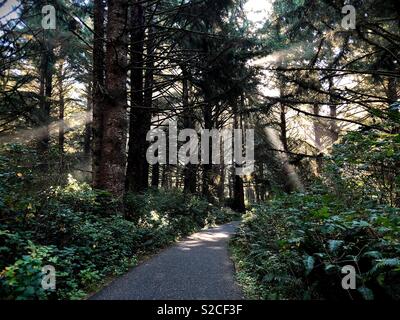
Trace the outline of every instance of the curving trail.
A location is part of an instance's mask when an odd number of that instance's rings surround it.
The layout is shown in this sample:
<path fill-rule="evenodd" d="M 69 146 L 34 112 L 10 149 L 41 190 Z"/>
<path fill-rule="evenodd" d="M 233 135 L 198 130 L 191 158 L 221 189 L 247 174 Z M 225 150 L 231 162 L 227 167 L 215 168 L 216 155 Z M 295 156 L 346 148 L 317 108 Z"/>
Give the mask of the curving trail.
<path fill-rule="evenodd" d="M 234 268 L 228 254 L 227 246 L 229 238 L 235 231 L 238 223 L 234 222 L 199 232 L 179 242 L 175 245 L 163 251 L 147 261 L 134 268 L 123 276 L 115 280 L 108 286 L 90 298 L 92 300 L 199 300 L 235 300 L 244 299 L 241 291 L 234 281 Z"/>

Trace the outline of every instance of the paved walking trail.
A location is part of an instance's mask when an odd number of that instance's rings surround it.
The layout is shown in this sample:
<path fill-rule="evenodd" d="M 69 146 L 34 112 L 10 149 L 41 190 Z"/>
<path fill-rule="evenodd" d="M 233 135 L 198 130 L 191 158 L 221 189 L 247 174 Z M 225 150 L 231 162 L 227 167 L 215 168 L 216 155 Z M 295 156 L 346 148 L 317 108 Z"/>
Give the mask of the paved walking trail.
<path fill-rule="evenodd" d="M 166 299 L 177 300 L 192 300 L 205 299 L 214 300 L 218 299 L 225 300 L 243 299 L 243 295 L 234 280 L 234 272 L 233 265 L 229 257 L 227 247 L 229 237 L 234 233 L 238 223 L 234 222 L 199 232 L 181 241 L 134 268 L 123 276 L 115 280 L 108 286 L 90 298 L 94 300 L 139 300 L 143 299 L 150 300 Z"/>

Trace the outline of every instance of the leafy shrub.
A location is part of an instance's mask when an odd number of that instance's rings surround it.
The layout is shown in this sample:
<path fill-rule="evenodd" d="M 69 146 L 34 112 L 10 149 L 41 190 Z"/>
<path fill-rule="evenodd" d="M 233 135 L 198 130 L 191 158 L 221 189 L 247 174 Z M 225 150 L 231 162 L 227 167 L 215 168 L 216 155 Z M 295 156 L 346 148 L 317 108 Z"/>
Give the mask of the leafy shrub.
<path fill-rule="evenodd" d="M 340 144 L 335 145 L 331 156 L 326 159 L 326 180 L 335 192 L 336 196 L 350 203 L 357 201 L 373 200 L 382 204 L 388 204 L 392 206 L 400 207 L 400 134 L 392 134 L 382 133 L 373 130 L 366 132 L 350 132 L 343 139 Z"/>
<path fill-rule="evenodd" d="M 221 211 L 199 197 L 189 197 L 178 191 L 150 191 L 142 195 L 128 195 L 126 201 L 127 213 L 119 213 L 115 202 L 108 193 L 91 189 L 89 185 L 80 183 L 69 176 L 67 185 L 33 193 L 27 189 L 26 196 L 20 197 L 26 181 L 12 173 L 0 175 L 5 183 L 0 185 L 0 206 L 2 219 L 0 225 L 0 299 L 81 299 L 90 291 L 95 290 L 105 277 L 121 274 L 137 263 L 138 256 L 162 248 L 178 238 L 189 234 L 202 227 L 234 217 L 231 213 Z M 42 273 L 41 268 L 48 263 L 56 268 L 56 291 L 44 291 L 41 286 Z"/>
<path fill-rule="evenodd" d="M 51 250 L 50 248 L 42 247 L 36 247 L 32 242 L 28 241 L 29 245 L 27 247 L 30 254 L 24 255 L 10 266 L 4 268 L 0 275 L 1 284 L 0 295 L 3 297 L 11 297 L 16 296 L 17 299 L 42 299 L 46 298 L 46 292 L 42 289 L 41 282 L 43 276 L 41 270 L 43 265 L 45 265 L 44 260 L 49 254 Z"/>
<path fill-rule="evenodd" d="M 256 206 L 246 219 L 232 243 L 234 255 L 242 280 L 249 295 L 253 297 L 265 299 L 341 299 L 400 298 L 400 227 L 399 209 L 372 203 L 349 207 L 329 194 L 315 191 L 308 194 L 295 194 L 277 198 L 268 203 Z M 342 274 L 341 270 L 344 265 L 353 265 L 357 272 L 357 290 L 344 290 L 341 285 Z"/>
<path fill-rule="evenodd" d="M 232 243 L 232 248 L 239 270 L 239 277 L 249 295 L 256 298 L 291 299 L 367 299 L 400 298 L 400 216 L 399 201 L 400 135 L 383 133 L 371 130 L 367 132 L 350 132 L 333 149 L 332 155 L 325 159 L 325 171 L 322 181 L 313 184 L 307 193 L 278 196 L 269 202 L 255 206 Z M 353 265 L 357 273 L 357 290 L 344 290 L 340 284 L 344 275 L 341 271 L 344 265 Z"/>

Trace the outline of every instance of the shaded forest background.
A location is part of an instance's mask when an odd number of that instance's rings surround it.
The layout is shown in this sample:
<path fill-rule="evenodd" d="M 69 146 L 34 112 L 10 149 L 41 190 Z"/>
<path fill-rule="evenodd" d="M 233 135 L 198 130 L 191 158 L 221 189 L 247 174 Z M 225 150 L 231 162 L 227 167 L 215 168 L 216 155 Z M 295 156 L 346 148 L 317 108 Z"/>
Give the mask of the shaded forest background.
<path fill-rule="evenodd" d="M 266 1 L 271 11 L 261 23 L 250 19 L 245 0 L 140 1 L 107 0 L 80 1 L 0 1 L 0 182 L 0 297 L 7 299 L 80 299 L 96 289 L 108 277 L 123 273 L 142 256 L 202 227 L 242 217 L 243 223 L 231 246 L 238 272 L 237 276 L 248 297 L 270 299 L 396 299 L 400 297 L 399 221 L 400 106 L 399 101 L 400 10 L 396 1 L 359 0 L 350 2 L 356 9 L 356 29 L 345 30 L 341 25 L 343 0 L 308 0 Z M 158 164 L 150 166 L 146 160 L 147 132 L 155 127 L 168 133 L 169 119 L 177 120 L 179 129 L 255 129 L 255 170 L 251 175 L 237 176 L 234 169 L 243 165 L 213 164 L 186 165 Z M 54 265 L 59 273 L 56 290 L 46 291 L 41 288 L 41 267 L 46 264 Z M 357 272 L 357 290 L 343 290 L 341 286 L 341 267 L 353 265 Z M 49 4 L 55 7 L 57 25 L 55 30 L 44 29 L 42 7 Z M 210 144 L 210 160 L 215 151 Z"/>

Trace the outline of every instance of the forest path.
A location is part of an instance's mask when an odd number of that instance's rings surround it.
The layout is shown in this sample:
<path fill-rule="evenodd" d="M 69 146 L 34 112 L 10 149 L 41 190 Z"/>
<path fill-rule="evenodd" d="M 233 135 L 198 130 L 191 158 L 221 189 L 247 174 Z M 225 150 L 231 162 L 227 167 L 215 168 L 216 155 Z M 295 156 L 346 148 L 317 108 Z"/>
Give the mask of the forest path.
<path fill-rule="evenodd" d="M 201 231 L 190 236 L 144 262 L 113 282 L 89 299 L 94 300 L 198 300 L 202 299 L 209 300 L 228 300 L 243 299 L 243 295 L 234 280 L 234 268 L 228 253 L 228 239 L 234 233 L 239 222 L 234 222 Z"/>

